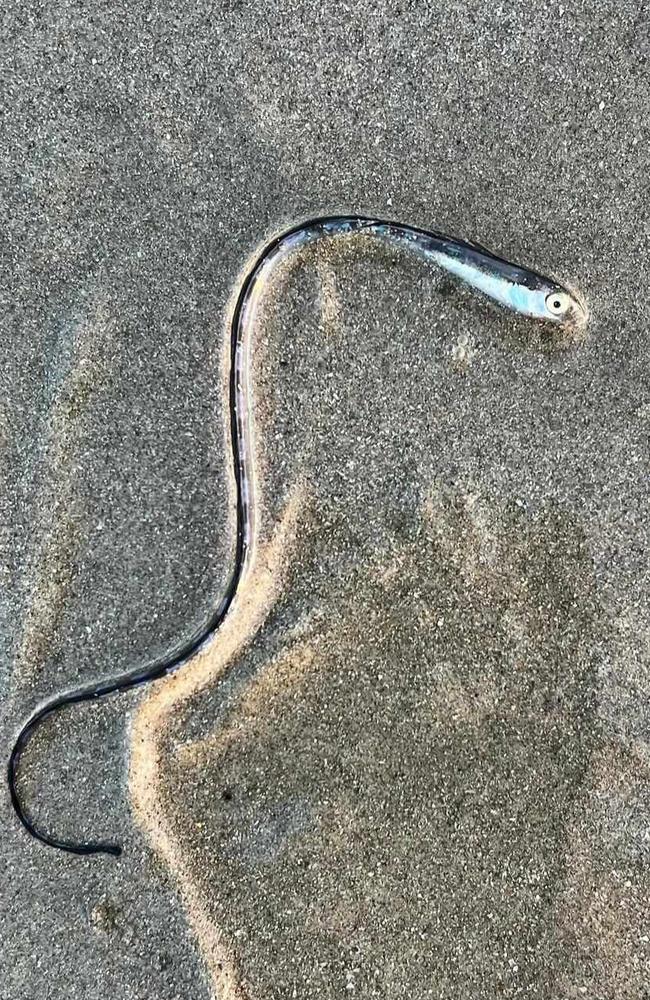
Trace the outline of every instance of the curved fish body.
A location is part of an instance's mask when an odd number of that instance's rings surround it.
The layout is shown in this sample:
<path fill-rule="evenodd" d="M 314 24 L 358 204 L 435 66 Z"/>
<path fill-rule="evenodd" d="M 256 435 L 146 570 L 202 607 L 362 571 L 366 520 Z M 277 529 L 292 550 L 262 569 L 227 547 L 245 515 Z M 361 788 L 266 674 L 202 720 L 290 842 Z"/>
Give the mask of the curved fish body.
<path fill-rule="evenodd" d="M 365 216 L 345 215 L 316 219 L 292 228 L 271 242 L 258 259 L 250 294 L 251 300 L 257 300 L 263 293 L 268 278 L 279 262 L 298 249 L 322 239 L 364 234 L 413 251 L 424 260 L 447 272 L 502 306 L 523 316 L 553 323 L 578 325 L 586 320 L 585 308 L 564 286 L 534 270 L 509 262 L 476 243 L 453 238 L 431 230 L 426 230 L 407 224 L 387 221 Z"/>
<path fill-rule="evenodd" d="M 27 813 L 19 795 L 17 785 L 20 758 L 33 733 L 48 716 L 74 704 L 92 700 L 164 677 L 182 667 L 197 651 L 212 641 L 234 604 L 241 583 L 252 563 L 257 532 L 257 514 L 253 451 L 253 425 L 250 356 L 258 306 L 281 261 L 314 242 L 362 234 L 410 250 L 506 308 L 530 318 L 567 326 L 586 321 L 586 314 L 581 304 L 566 288 L 536 272 L 504 260 L 479 245 L 406 224 L 357 215 L 339 215 L 315 219 L 298 224 L 270 241 L 261 251 L 241 282 L 230 322 L 229 410 L 233 469 L 236 490 L 237 528 L 234 564 L 226 591 L 218 597 L 208 621 L 179 647 L 155 661 L 113 677 L 52 697 L 33 712 L 19 732 L 9 759 L 7 774 L 11 801 L 18 818 L 28 833 L 43 843 L 77 855 L 100 854 L 120 855 L 120 845 L 102 842 L 78 843 L 62 840 L 39 829 Z"/>

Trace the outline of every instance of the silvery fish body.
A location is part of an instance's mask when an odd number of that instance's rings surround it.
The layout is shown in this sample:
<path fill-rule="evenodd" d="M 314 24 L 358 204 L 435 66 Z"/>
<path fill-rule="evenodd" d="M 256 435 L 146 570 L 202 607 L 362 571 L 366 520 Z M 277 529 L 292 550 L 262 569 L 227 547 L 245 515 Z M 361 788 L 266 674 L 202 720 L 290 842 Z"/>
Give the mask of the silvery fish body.
<path fill-rule="evenodd" d="M 587 316 L 579 301 L 560 285 L 538 273 L 503 260 L 480 246 L 409 225 L 356 215 L 324 217 L 301 223 L 273 239 L 262 249 L 240 285 L 230 324 L 229 406 L 233 472 L 236 490 L 237 524 L 235 560 L 225 592 L 217 597 L 209 620 L 174 651 L 148 664 L 109 679 L 54 696 L 35 710 L 22 727 L 9 757 L 7 775 L 12 805 L 20 821 L 29 834 L 45 844 L 75 854 L 120 854 L 120 846 L 105 842 L 80 843 L 63 840 L 40 830 L 27 813 L 18 791 L 18 763 L 32 735 L 48 716 L 72 704 L 93 700 L 160 678 L 180 669 L 202 647 L 213 640 L 236 599 L 238 589 L 253 561 L 257 531 L 257 511 L 252 442 L 253 426 L 250 353 L 258 306 L 281 261 L 313 242 L 362 233 L 408 249 L 506 308 L 528 317 L 565 325 L 584 322 Z"/>
<path fill-rule="evenodd" d="M 425 259 L 506 308 L 524 316 L 563 325 L 580 325 L 586 321 L 585 307 L 565 287 L 533 270 L 507 261 L 475 243 L 452 238 L 436 232 L 417 228 L 411 225 L 361 217 L 341 216 L 323 220 L 320 224 L 325 235 L 345 235 L 363 231 L 395 245 L 409 248 Z M 311 225 L 319 229 L 319 222 Z"/>

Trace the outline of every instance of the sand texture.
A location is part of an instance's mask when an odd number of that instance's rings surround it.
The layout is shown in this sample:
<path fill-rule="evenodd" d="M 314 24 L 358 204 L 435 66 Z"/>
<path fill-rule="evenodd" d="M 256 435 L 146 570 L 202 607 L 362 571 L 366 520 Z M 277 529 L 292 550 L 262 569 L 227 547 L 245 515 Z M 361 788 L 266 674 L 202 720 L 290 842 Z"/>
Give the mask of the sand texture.
<path fill-rule="evenodd" d="M 411 256 L 360 238 L 308 249 L 281 268 L 264 299 L 252 347 L 260 533 L 252 571 L 220 636 L 174 677 L 143 690 L 67 711 L 45 725 L 25 756 L 21 789 L 40 825 L 62 836 L 118 838 L 126 848 L 122 860 L 72 858 L 34 844 L 15 823 L 5 788 L 1 802 L 0 1000 L 325 1000 L 350 996 L 371 1000 L 646 1000 L 650 981 L 649 289 L 647 204 L 650 23 L 638 4 L 388 4 L 168 3 L 153 6 L 9 4 L 0 35 L 3 93 L 0 394 L 0 745 L 5 756 L 25 715 L 52 693 L 147 662 L 180 643 L 208 617 L 232 570 L 234 527 L 225 393 L 226 316 L 246 263 L 267 237 L 299 219 L 329 211 L 367 211 L 462 235 L 577 287 L 592 313 L 585 336 L 561 336 L 500 311 Z"/>

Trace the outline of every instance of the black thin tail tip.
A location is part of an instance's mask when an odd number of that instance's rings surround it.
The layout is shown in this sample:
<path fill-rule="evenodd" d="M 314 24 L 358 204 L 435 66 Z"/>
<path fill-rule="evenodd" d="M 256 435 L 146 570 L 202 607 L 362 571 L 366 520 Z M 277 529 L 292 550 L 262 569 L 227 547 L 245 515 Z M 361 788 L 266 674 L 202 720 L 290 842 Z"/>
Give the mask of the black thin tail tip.
<path fill-rule="evenodd" d="M 110 856 L 119 857 L 122 855 L 123 851 L 122 847 L 118 845 L 108 844 L 99 845 L 94 849 L 93 853 L 103 853 Z"/>
<path fill-rule="evenodd" d="M 57 847 L 69 853 L 84 857 L 104 854 L 113 857 L 120 857 L 124 850 L 120 845 L 107 843 L 95 843 L 76 845 L 51 841 L 46 842 L 51 846 Z"/>

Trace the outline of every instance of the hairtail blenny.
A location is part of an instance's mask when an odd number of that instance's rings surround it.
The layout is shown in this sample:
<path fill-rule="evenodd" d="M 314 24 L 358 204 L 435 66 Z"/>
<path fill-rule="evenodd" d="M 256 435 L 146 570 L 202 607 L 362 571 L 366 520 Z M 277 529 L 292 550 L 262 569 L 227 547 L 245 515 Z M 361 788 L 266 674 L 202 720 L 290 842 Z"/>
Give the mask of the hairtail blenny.
<path fill-rule="evenodd" d="M 229 581 L 204 625 L 187 639 L 182 646 L 143 667 L 51 697 L 32 713 L 18 734 L 8 761 L 8 783 L 13 808 L 26 831 L 42 843 L 78 855 L 106 854 L 120 856 L 121 846 L 103 842 L 74 843 L 40 831 L 28 814 L 18 792 L 17 783 L 20 758 L 34 732 L 45 719 L 64 707 L 97 699 L 165 677 L 183 666 L 196 652 L 211 641 L 234 604 L 239 588 L 250 566 L 256 533 L 255 483 L 252 450 L 252 424 L 249 359 L 257 306 L 279 263 L 299 249 L 319 241 L 361 234 L 410 250 L 511 311 L 530 318 L 562 326 L 582 326 L 587 320 L 585 307 L 567 288 L 535 271 L 504 260 L 480 245 L 403 223 L 355 215 L 333 215 L 305 221 L 278 235 L 265 245 L 242 280 L 231 317 L 229 336 L 229 414 L 233 469 L 236 493 L 236 537 L 234 563 Z"/>

